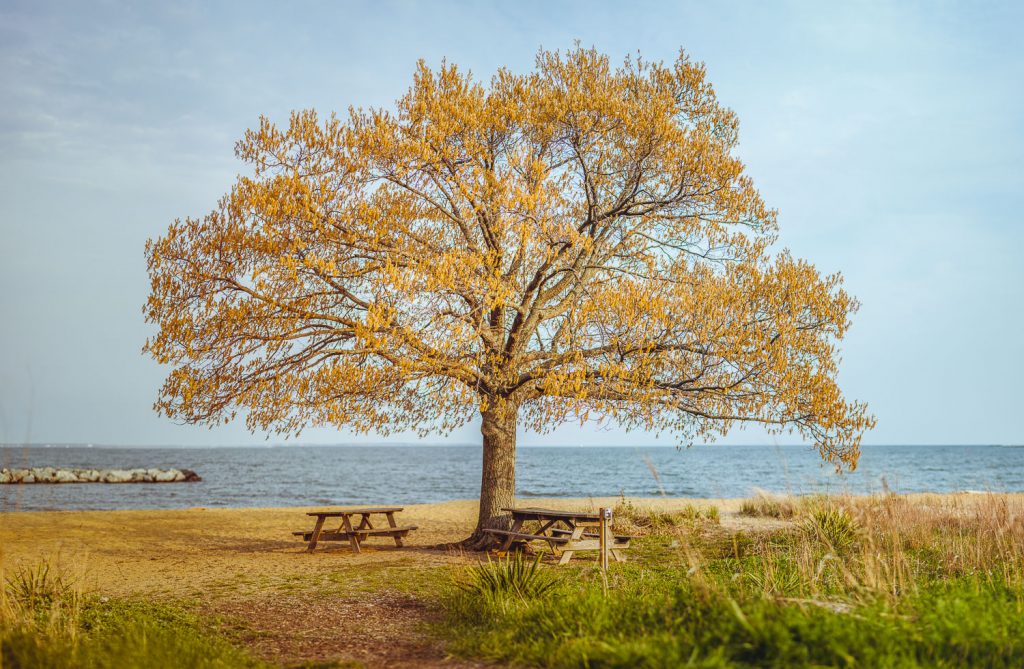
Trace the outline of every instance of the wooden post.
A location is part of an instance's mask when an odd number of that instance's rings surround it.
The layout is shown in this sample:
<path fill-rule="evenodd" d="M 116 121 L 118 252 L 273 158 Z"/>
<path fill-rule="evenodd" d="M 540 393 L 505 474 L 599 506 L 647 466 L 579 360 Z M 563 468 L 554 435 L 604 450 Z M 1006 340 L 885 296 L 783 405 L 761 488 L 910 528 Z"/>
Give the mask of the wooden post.
<path fill-rule="evenodd" d="M 599 529 L 599 543 L 600 565 L 602 571 L 606 571 L 608 567 L 608 546 L 609 542 L 608 538 L 610 529 L 609 524 L 611 517 L 611 509 L 603 507 L 599 509 L 600 520 Z"/>

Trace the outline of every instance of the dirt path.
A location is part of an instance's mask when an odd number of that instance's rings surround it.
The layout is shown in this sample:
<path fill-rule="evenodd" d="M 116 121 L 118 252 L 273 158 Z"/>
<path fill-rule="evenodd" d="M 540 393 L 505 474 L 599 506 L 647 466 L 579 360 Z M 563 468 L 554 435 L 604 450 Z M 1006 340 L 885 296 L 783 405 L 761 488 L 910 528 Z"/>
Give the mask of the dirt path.
<path fill-rule="evenodd" d="M 425 626 L 438 621 L 439 613 L 416 596 L 390 591 L 365 594 L 357 598 L 292 596 L 218 602 L 207 609 L 209 613 L 224 618 L 232 635 L 242 640 L 258 657 L 283 665 L 306 662 L 348 662 L 369 668 L 386 667 L 404 668 L 409 667 L 468 669 L 486 665 L 449 657 L 441 643 L 426 632 Z"/>

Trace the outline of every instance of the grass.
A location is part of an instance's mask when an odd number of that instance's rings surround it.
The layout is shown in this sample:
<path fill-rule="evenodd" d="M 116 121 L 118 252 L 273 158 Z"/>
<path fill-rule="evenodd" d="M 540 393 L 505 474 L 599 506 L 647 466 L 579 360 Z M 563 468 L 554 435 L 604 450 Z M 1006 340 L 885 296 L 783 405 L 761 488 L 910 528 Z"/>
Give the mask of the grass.
<path fill-rule="evenodd" d="M 830 667 L 1024 667 L 1024 510 L 995 495 L 970 505 L 954 500 L 917 504 L 893 495 L 857 499 L 753 500 L 750 505 L 771 518 L 791 517 L 786 527 L 751 535 L 700 532 L 681 533 L 651 518 L 649 534 L 638 541 L 635 559 L 610 571 L 607 587 L 593 567 L 559 568 L 558 597 L 505 598 L 452 589 L 448 595 L 445 631 L 452 649 L 467 656 L 544 667 Z"/>
<path fill-rule="evenodd" d="M 543 554 L 538 554 L 533 560 L 529 560 L 519 551 L 503 559 L 492 560 L 488 557 L 485 563 L 466 568 L 462 580 L 457 583 L 459 588 L 473 597 L 496 601 L 500 604 L 510 599 L 525 601 L 538 598 L 550 592 L 558 583 L 556 576 L 550 571 L 541 569 L 540 562 Z"/>
<path fill-rule="evenodd" d="M 842 553 L 851 548 L 857 540 L 860 530 L 858 523 L 849 511 L 841 506 L 826 502 L 811 508 L 808 512 L 803 524 L 803 530 L 815 540 L 835 553 Z"/>
<path fill-rule="evenodd" d="M 714 506 L 702 508 L 688 504 L 678 511 L 652 511 L 641 508 L 623 497 L 613 510 L 613 531 L 617 534 L 624 534 L 632 536 L 645 536 L 653 534 L 669 534 L 686 533 L 706 524 L 717 525 L 720 521 L 720 514 L 718 508 Z"/>
<path fill-rule="evenodd" d="M 42 561 L 34 565 L 20 568 L 5 576 L 0 593 L 0 668 L 39 668 L 88 667 L 92 669 L 194 667 L 198 669 L 221 669 L 264 666 L 220 636 L 205 631 L 208 627 L 195 616 L 178 607 L 161 604 L 108 599 L 82 593 L 74 579 L 51 561 Z"/>
<path fill-rule="evenodd" d="M 743 502 L 740 509 L 740 515 L 752 517 L 763 517 L 779 519 L 788 519 L 793 517 L 799 509 L 799 505 L 788 498 L 774 496 L 763 493 L 759 493 L 756 497 Z"/>

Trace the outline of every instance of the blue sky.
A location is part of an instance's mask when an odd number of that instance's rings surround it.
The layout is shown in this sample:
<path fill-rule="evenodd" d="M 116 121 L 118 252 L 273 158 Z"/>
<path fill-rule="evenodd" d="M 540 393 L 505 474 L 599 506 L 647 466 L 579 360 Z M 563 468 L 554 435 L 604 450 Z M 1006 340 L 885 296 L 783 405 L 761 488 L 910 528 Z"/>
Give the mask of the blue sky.
<path fill-rule="evenodd" d="M 408 87 L 418 57 L 435 66 L 444 57 L 486 80 L 497 67 L 529 70 L 538 47 L 594 46 L 617 59 L 638 49 L 647 60 L 672 60 L 680 46 L 706 65 L 720 97 L 741 119 L 740 155 L 768 203 L 780 211 L 782 245 L 828 272 L 840 271 L 863 306 L 843 347 L 842 384 L 848 396 L 868 401 L 879 422 L 866 443 L 1024 443 L 1024 336 L 1024 230 L 1024 51 L 1019 34 L 1024 14 L 1021 3 L 764 3 L 478 2 L 223 3 L 4 2 L 0 11 L 0 441 L 79 442 L 134 444 L 263 443 L 238 424 L 213 430 L 172 424 L 150 410 L 165 372 L 139 353 L 148 331 L 140 313 L 148 288 L 142 251 L 146 239 L 161 234 L 175 217 L 207 213 L 243 167 L 233 157 L 233 142 L 263 114 L 281 120 L 293 109 L 388 105 Z M 654 436 L 570 425 L 549 436 L 521 434 L 521 443 L 657 443 Z M 327 428 L 304 432 L 304 442 L 376 441 Z M 754 429 L 729 435 L 725 442 L 752 443 L 767 440 Z M 462 443 L 480 439 L 474 425 L 449 438 Z"/>

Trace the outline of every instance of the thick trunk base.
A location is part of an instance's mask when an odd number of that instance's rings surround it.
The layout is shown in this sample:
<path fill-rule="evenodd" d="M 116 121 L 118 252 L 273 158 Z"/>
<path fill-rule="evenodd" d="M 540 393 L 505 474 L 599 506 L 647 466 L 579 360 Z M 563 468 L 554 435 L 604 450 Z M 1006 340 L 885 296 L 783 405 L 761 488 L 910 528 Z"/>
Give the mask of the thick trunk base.
<path fill-rule="evenodd" d="M 481 431 L 483 439 L 483 455 L 480 503 L 477 525 L 472 535 L 459 545 L 465 550 L 486 550 L 498 543 L 494 535 L 484 533 L 484 529 L 510 529 L 512 521 L 510 514 L 502 509 L 515 505 L 515 476 L 517 411 L 506 407 L 502 410 L 489 410 L 482 413 Z"/>
<path fill-rule="evenodd" d="M 498 539 L 494 535 L 486 533 L 481 529 L 476 531 L 465 539 L 455 544 L 455 547 L 465 551 L 482 552 L 489 551 L 499 547 Z"/>

